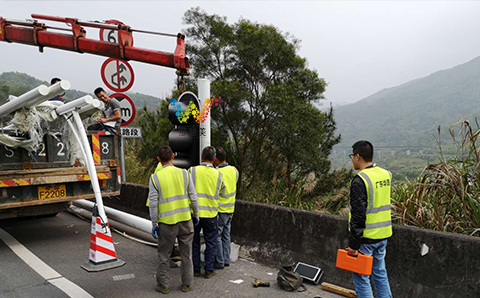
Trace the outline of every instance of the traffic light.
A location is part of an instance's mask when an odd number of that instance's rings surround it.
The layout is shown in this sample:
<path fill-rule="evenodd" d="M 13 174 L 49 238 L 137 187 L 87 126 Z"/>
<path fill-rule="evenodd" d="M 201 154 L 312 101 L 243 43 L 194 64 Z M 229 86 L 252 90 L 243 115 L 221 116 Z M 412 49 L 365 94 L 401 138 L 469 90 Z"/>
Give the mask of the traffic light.
<path fill-rule="evenodd" d="M 181 94 L 178 101 L 172 100 L 168 108 L 169 118 L 170 122 L 176 127 L 169 133 L 169 140 L 170 146 L 175 154 L 173 164 L 178 167 L 188 169 L 188 168 L 199 164 L 200 157 L 199 146 L 200 148 L 199 133 L 200 124 L 196 120 L 199 115 L 199 102 L 194 93 L 188 91 Z"/>

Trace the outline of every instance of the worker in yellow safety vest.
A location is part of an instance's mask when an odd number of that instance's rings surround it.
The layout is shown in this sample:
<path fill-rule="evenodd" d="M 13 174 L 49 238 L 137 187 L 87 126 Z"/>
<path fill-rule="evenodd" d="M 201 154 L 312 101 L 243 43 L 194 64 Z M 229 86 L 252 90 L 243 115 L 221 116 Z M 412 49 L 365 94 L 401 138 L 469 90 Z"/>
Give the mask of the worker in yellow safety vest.
<path fill-rule="evenodd" d="M 215 275 L 214 264 L 218 234 L 217 218 L 219 202 L 219 194 L 225 191 L 224 183 L 222 177 L 222 173 L 213 167 L 213 161 L 216 155 L 216 151 L 214 147 L 208 146 L 202 150 L 201 160 L 203 160 L 199 166 L 189 168 L 198 198 L 200 223 L 195 227 L 193 245 L 193 256 L 194 276 L 201 276 L 200 249 L 200 231 L 202 228 L 206 246 L 204 254 L 205 256 L 205 278 L 209 278 Z"/>
<path fill-rule="evenodd" d="M 198 225 L 198 202 L 193 181 L 187 170 L 173 166 L 174 154 L 169 146 L 164 146 L 159 149 L 157 158 L 160 163 L 153 175 L 152 173 L 149 183 L 149 194 L 147 202 L 152 223 L 152 235 L 156 240 L 158 237 L 158 252 L 159 262 L 156 277 L 158 283 L 154 286 L 155 290 L 164 294 L 169 294 L 169 261 L 177 237 L 180 254 L 182 258 L 181 268 L 182 274 L 181 273 L 182 285 L 181 289 L 184 293 L 189 291 L 193 281 L 192 245 L 194 230 L 194 225 Z"/>
<path fill-rule="evenodd" d="M 224 149 L 220 147 L 216 147 L 216 157 L 214 160 L 214 164 L 221 173 L 225 186 L 225 194 L 220 193 L 219 200 L 219 205 L 217 221 L 218 223 L 218 228 L 217 251 L 214 265 L 215 269 L 222 269 L 230 265 L 231 241 L 231 225 L 234 211 L 237 188 L 237 184 L 239 177 L 239 173 L 237 169 L 226 162 L 226 153 Z"/>
<path fill-rule="evenodd" d="M 358 141 L 352 146 L 353 150 L 350 156 L 354 169 L 359 172 L 351 182 L 350 201 L 349 228 L 350 233 L 348 253 L 353 256 L 357 256 L 358 252 L 368 255 L 373 256 L 372 276 L 375 287 L 377 298 L 387 298 L 392 297 L 387 274 L 385 261 L 387 241 L 392 235 L 391 210 L 391 195 L 392 173 L 373 164 L 373 145 L 367 141 Z M 353 279 L 356 293 L 359 298 L 373 298 L 372 289 L 370 283 L 370 276 L 353 273 Z"/>

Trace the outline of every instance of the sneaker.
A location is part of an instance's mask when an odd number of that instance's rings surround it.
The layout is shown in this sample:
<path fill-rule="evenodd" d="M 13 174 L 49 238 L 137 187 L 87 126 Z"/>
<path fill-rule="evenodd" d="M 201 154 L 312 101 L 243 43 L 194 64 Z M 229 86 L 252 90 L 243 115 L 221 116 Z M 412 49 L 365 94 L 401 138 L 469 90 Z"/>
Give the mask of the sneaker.
<path fill-rule="evenodd" d="M 225 267 L 229 267 L 231 265 L 226 263 L 224 265 Z"/>
<path fill-rule="evenodd" d="M 195 271 L 194 274 L 195 277 L 200 277 L 201 276 L 201 272 L 199 271 Z"/>
<path fill-rule="evenodd" d="M 182 285 L 181 291 L 184 292 L 189 292 L 191 287 L 190 285 Z"/>
<path fill-rule="evenodd" d="M 215 264 L 214 267 L 216 269 L 223 270 L 224 268 L 224 266 L 220 266 Z"/>
<path fill-rule="evenodd" d="M 214 271 L 206 271 L 204 277 L 208 279 L 218 274 Z"/>
<path fill-rule="evenodd" d="M 159 285 L 155 285 L 154 289 L 159 292 L 163 294 L 167 294 L 169 293 L 169 289 L 168 287 L 164 287 Z"/>

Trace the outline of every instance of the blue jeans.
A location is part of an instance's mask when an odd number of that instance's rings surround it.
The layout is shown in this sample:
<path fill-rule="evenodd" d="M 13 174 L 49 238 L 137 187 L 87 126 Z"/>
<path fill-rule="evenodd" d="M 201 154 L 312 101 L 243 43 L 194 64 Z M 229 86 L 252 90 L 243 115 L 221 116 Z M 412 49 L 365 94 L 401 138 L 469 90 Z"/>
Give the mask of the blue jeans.
<path fill-rule="evenodd" d="M 358 252 L 368 255 L 373 256 L 373 260 L 372 277 L 376 292 L 376 298 L 390 298 L 392 296 L 387 275 L 385 259 L 386 253 L 387 240 L 386 240 L 373 244 L 362 244 Z M 372 289 L 370 283 L 370 276 L 353 273 L 353 280 L 358 298 L 373 298 Z"/>
<path fill-rule="evenodd" d="M 217 247 L 217 251 L 215 263 L 216 266 L 222 268 L 226 265 L 228 266 L 230 262 L 230 257 L 231 249 L 230 245 L 231 241 L 230 230 L 231 232 L 231 226 L 233 215 L 233 213 L 218 213 L 218 230 Z"/>
<path fill-rule="evenodd" d="M 205 271 L 214 271 L 214 261 L 216 253 L 216 248 L 218 235 L 217 228 L 217 217 L 212 218 L 200 218 L 200 222 L 194 229 L 194 235 L 193 242 L 192 246 L 193 250 L 192 256 L 194 268 L 194 272 L 200 272 L 201 268 L 200 253 L 200 230 L 203 229 L 203 233 L 206 245 L 205 253 Z"/>

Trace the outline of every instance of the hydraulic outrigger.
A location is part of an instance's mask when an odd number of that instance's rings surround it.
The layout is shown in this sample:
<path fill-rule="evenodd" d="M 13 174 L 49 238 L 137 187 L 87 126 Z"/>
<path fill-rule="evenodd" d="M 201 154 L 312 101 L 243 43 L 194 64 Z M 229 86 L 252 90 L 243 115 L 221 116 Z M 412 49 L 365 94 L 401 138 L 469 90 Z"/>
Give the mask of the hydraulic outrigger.
<path fill-rule="evenodd" d="M 35 20 L 13 20 L 0 17 L 0 41 L 10 42 L 38 46 L 41 53 L 44 47 L 49 47 L 82 53 L 86 53 L 120 59 L 142 62 L 176 69 L 178 90 L 184 91 L 185 87 L 184 76 L 188 76 L 190 67 L 188 59 L 185 55 L 185 35 L 179 33 L 176 35 L 134 29 L 127 25 L 118 25 L 87 21 L 82 21 L 76 18 L 70 18 L 33 14 L 30 16 Z M 177 37 L 177 43 L 174 53 L 170 53 L 134 47 L 132 35 L 133 32 L 152 34 L 174 37 Z M 86 30 L 83 28 L 86 27 L 118 31 L 118 43 L 112 43 L 95 39 L 86 38 Z M 63 22 L 71 29 L 49 26 L 35 19 L 57 22 Z M 66 34 L 53 31 L 67 31 L 72 34 Z"/>

